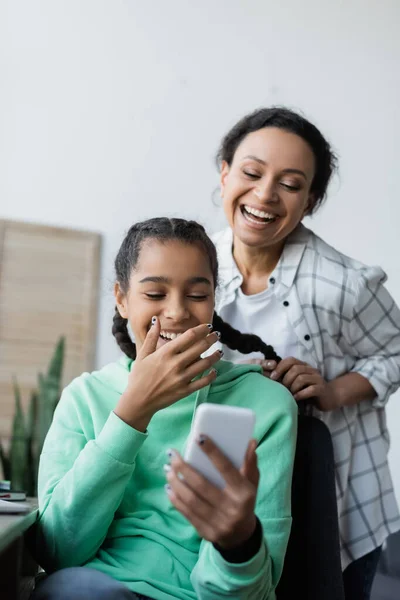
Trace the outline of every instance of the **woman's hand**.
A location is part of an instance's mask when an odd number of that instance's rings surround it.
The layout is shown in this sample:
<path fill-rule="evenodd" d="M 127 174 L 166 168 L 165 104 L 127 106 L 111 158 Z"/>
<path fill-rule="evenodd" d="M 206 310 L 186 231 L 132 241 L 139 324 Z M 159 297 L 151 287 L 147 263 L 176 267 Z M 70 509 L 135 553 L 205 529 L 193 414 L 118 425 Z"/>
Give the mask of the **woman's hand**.
<path fill-rule="evenodd" d="M 158 318 L 149 331 L 130 372 L 127 389 L 122 395 L 114 411 L 120 418 L 136 429 L 144 431 L 155 413 L 211 383 L 216 377 L 215 369 L 193 382 L 195 378 L 211 368 L 222 357 L 219 349 L 211 355 L 203 359 L 199 356 L 219 340 L 217 333 L 210 333 L 210 327 L 205 324 L 188 330 L 180 336 L 157 349 L 160 331 L 160 324 Z"/>
<path fill-rule="evenodd" d="M 271 372 L 275 369 L 278 363 L 276 361 L 263 359 L 254 358 L 252 359 L 248 359 L 241 361 L 240 360 L 240 364 L 253 364 L 261 366 L 263 370 L 263 375 L 267 377 L 270 377 Z"/>
<path fill-rule="evenodd" d="M 243 467 L 238 471 L 209 438 L 202 435 L 198 443 L 220 472 L 226 483 L 225 488 L 221 490 L 213 485 L 184 461 L 180 455 L 173 450 L 171 466 L 167 470 L 167 492 L 172 503 L 181 514 L 186 517 L 199 533 L 200 537 L 217 545 L 226 550 L 237 547 L 249 539 L 255 531 L 257 521 L 254 511 L 259 480 L 256 450 L 257 443 L 254 439 L 249 443 Z"/>
<path fill-rule="evenodd" d="M 281 361 L 272 372 L 269 377 L 273 380 L 280 381 L 293 394 L 295 401 L 300 401 L 312 399 L 314 404 L 322 411 L 328 411 L 333 410 L 339 407 L 339 401 L 335 393 L 333 386 L 322 377 L 318 370 L 312 367 L 308 364 L 292 357 L 290 357 Z"/>

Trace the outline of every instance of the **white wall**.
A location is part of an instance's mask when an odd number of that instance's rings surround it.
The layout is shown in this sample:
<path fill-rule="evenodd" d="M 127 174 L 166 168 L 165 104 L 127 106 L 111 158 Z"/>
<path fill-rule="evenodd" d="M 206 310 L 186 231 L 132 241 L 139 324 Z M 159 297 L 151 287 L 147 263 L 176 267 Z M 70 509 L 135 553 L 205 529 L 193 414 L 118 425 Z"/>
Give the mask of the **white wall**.
<path fill-rule="evenodd" d="M 142 2 L 131 0 L 0 0 L 0 216 L 95 230 L 105 234 L 99 322 L 98 365 L 102 365 L 119 354 L 109 332 L 112 312 L 112 261 L 124 231 L 133 221 L 155 215 L 170 214 L 197 218 L 214 230 L 224 222 L 220 211 L 213 207 L 211 196 L 218 180 L 212 159 L 220 137 L 237 118 L 260 105 L 283 103 L 305 112 L 329 137 L 341 156 L 340 178 L 333 183 L 328 204 L 312 223 L 315 230 L 340 249 L 365 262 L 381 264 L 389 275 L 388 288 L 400 303 L 399 251 L 394 242 L 399 230 L 400 40 L 398 29 L 400 10 L 399 0 L 280 0 L 203 0 L 199 2 L 177 0 Z M 392 399 L 388 412 L 393 442 L 391 457 L 397 492 L 400 499 L 400 393 Z"/>

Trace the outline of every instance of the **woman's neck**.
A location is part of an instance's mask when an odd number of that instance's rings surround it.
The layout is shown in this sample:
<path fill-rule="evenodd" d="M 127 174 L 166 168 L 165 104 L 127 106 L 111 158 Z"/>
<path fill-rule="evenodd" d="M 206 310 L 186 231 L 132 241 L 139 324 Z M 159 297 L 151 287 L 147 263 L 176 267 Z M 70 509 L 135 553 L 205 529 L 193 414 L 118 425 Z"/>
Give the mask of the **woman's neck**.
<path fill-rule="evenodd" d="M 243 281 L 242 288 L 243 292 L 249 295 L 262 291 L 268 287 L 268 278 L 275 268 L 283 251 L 285 240 L 278 244 L 270 247 L 263 248 L 246 246 L 238 238 L 234 238 L 233 251 L 233 256 L 240 272 L 243 277 Z"/>

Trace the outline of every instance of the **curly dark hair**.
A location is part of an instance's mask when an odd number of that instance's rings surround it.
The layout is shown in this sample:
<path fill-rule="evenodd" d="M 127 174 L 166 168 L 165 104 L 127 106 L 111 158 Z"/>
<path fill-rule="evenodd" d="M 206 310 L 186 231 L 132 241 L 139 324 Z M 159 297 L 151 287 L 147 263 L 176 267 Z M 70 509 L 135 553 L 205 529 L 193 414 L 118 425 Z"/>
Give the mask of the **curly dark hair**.
<path fill-rule="evenodd" d="M 216 248 L 203 227 L 198 222 L 175 218 L 154 218 L 133 225 L 129 230 L 124 239 L 115 260 L 115 268 L 116 278 L 124 293 L 128 292 L 131 273 L 138 261 L 143 242 L 147 239 L 154 239 L 164 242 L 172 240 L 177 240 L 185 244 L 197 244 L 201 246 L 208 257 L 213 277 L 214 286 L 217 287 L 218 277 L 218 265 Z M 280 361 L 280 357 L 275 352 L 273 348 L 262 341 L 258 336 L 251 334 L 243 334 L 226 323 L 214 312 L 212 325 L 214 329 L 221 333 L 221 342 L 230 348 L 245 354 L 258 351 L 264 354 L 265 359 Z M 116 306 L 113 321 L 112 332 L 121 350 L 131 359 L 136 359 L 136 347 L 129 334 L 127 326 L 128 320 L 122 317 Z"/>
<path fill-rule="evenodd" d="M 230 131 L 223 138 L 216 156 L 216 162 L 219 170 L 224 160 L 230 166 L 233 160 L 236 150 L 244 138 L 251 133 L 267 127 L 275 127 L 294 134 L 302 138 L 312 149 L 315 159 L 316 169 L 310 191 L 314 195 L 306 214 L 311 215 L 321 206 L 326 197 L 328 185 L 332 175 L 337 168 L 338 159 L 328 142 L 316 126 L 297 113 L 284 107 L 278 107 L 261 108 L 247 115 L 234 125 Z"/>

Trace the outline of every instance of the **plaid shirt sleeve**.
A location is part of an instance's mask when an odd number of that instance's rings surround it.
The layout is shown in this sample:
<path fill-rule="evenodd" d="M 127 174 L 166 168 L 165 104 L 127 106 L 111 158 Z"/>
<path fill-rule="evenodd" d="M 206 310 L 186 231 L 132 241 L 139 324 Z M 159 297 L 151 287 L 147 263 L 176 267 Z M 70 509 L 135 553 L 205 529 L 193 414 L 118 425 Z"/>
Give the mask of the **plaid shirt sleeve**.
<path fill-rule="evenodd" d="M 357 283 L 355 301 L 351 315 L 343 332 L 345 338 L 351 349 L 356 361 L 351 371 L 359 373 L 367 379 L 378 394 L 373 403 L 376 408 L 383 407 L 391 396 L 400 386 L 400 313 L 399 309 L 383 284 L 386 279 L 385 273 L 378 267 L 367 267 L 361 271 Z"/>

